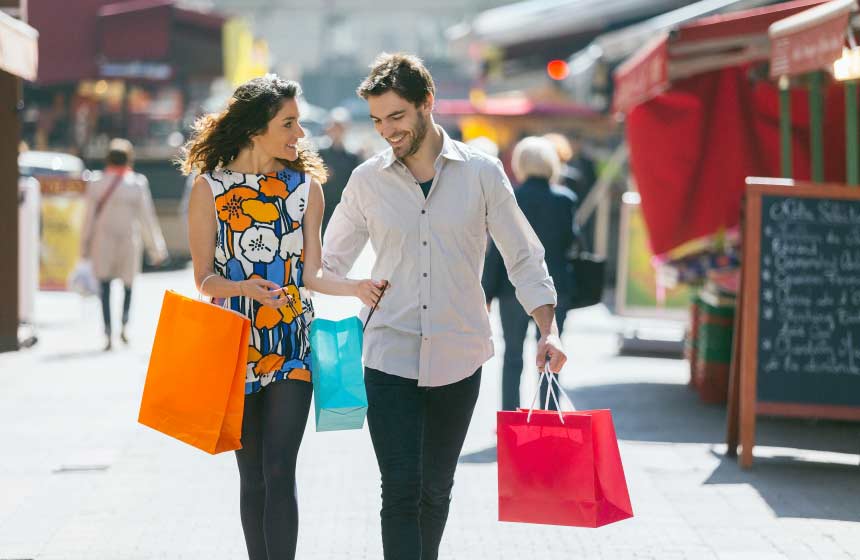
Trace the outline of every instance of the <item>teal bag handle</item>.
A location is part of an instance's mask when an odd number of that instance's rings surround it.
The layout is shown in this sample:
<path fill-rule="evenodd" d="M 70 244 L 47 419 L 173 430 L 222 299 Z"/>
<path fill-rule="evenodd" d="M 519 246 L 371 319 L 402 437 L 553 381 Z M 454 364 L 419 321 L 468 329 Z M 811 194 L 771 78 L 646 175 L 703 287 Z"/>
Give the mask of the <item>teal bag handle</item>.
<path fill-rule="evenodd" d="M 370 310 L 362 328 L 362 333 L 364 332 L 369 321 L 379 304 L 379 302 L 384 294 L 389 284 L 388 281 L 385 280 L 380 297 Z M 293 304 L 293 299 L 292 294 L 287 294 L 288 298 L 287 299 L 288 304 L 295 317 L 300 317 L 304 327 L 307 327 L 303 314 L 298 313 Z M 204 281 L 208 279 L 208 276 Z"/>
<path fill-rule="evenodd" d="M 374 312 L 377 308 L 379 303 L 383 295 L 389 284 L 386 280 L 381 292 L 380 297 L 376 304 L 371 308 L 369 312 L 366 320 L 363 326 L 362 331 L 363 332 L 365 331 L 366 327 L 370 320 Z"/>

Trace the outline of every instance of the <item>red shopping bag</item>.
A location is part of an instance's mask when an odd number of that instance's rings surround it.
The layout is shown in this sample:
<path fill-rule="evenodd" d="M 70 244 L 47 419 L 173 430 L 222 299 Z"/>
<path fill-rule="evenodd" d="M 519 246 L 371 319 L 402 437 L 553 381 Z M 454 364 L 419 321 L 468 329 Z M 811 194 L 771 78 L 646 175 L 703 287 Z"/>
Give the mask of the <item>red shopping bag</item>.
<path fill-rule="evenodd" d="M 597 527 L 632 517 L 633 513 L 616 438 L 610 410 L 563 412 L 521 409 L 517 411 L 501 411 L 497 413 L 499 520 L 517 522 L 584 527 Z"/>

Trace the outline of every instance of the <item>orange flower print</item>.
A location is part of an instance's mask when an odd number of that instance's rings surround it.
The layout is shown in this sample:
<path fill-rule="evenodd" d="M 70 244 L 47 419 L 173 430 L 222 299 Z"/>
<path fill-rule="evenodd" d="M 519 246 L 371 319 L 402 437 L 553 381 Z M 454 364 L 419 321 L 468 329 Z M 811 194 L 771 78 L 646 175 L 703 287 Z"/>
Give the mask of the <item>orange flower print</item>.
<path fill-rule="evenodd" d="M 287 295 L 292 297 L 292 307 L 289 304 L 279 309 L 283 317 L 283 321 L 288 324 L 293 322 L 297 316 L 303 314 L 303 308 L 298 288 L 293 284 L 288 284 L 286 287 L 286 291 Z"/>
<path fill-rule="evenodd" d="M 236 232 L 240 232 L 249 228 L 253 223 L 252 218 L 246 214 L 242 207 L 244 201 L 256 198 L 258 194 L 253 188 L 239 186 L 232 188 L 218 196 L 215 201 L 216 209 L 220 220 L 227 223 L 232 230 Z"/>
<path fill-rule="evenodd" d="M 309 382 L 311 381 L 311 374 L 309 370 L 305 369 L 297 368 L 293 368 L 287 376 L 290 379 L 294 379 Z"/>
<path fill-rule="evenodd" d="M 285 183 L 281 180 L 275 177 L 269 177 L 267 176 L 259 182 L 260 192 L 269 197 L 274 197 L 287 198 L 290 194 Z"/>
<path fill-rule="evenodd" d="M 273 204 L 269 202 L 264 202 L 257 200 L 245 200 L 241 206 L 242 210 L 255 221 L 267 223 L 277 221 L 280 215 L 277 207 Z"/>
<path fill-rule="evenodd" d="M 259 376 L 278 371 L 283 365 L 285 361 L 285 357 L 274 354 L 268 354 L 259 360 L 254 368 L 254 373 Z"/>
<path fill-rule="evenodd" d="M 255 363 L 260 360 L 262 356 L 260 352 L 251 344 L 248 349 L 248 357 L 247 359 L 248 363 Z"/>
<path fill-rule="evenodd" d="M 282 311 L 269 307 L 261 305 L 257 311 L 254 324 L 255 328 L 260 329 L 272 329 L 284 319 Z"/>
<path fill-rule="evenodd" d="M 291 284 L 286 287 L 286 293 L 292 297 L 292 307 L 288 304 L 277 309 L 264 306 L 260 306 L 256 313 L 254 321 L 254 327 L 258 329 L 272 329 L 282 321 L 287 324 L 291 323 L 296 319 L 297 315 L 301 315 L 304 311 L 298 288 L 295 285 Z"/>

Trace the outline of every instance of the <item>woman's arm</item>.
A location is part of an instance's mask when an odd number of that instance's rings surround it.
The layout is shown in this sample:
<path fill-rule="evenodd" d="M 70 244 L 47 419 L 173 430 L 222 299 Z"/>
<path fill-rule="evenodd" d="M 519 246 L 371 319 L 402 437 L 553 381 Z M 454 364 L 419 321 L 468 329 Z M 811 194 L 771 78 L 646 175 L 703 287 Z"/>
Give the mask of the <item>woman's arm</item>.
<path fill-rule="evenodd" d="M 194 181 L 189 202 L 188 217 L 188 227 L 189 245 L 193 264 L 195 283 L 198 291 L 205 296 L 220 298 L 239 296 L 248 296 L 266 306 L 278 308 L 287 304 L 287 296 L 276 283 L 260 278 L 238 281 L 232 281 L 224 278 L 214 272 L 214 258 L 217 235 L 216 213 L 213 194 L 205 177 L 199 176 Z"/>
<path fill-rule="evenodd" d="M 303 279 L 305 286 L 312 290 L 323 294 L 358 297 L 365 305 L 372 306 L 379 300 L 384 283 L 371 280 L 352 280 L 338 276 L 329 271 L 325 271 L 322 266 L 321 227 L 325 201 L 321 185 L 315 180 L 311 180 L 309 192 L 309 198 L 303 220 L 303 227 L 304 269 Z"/>

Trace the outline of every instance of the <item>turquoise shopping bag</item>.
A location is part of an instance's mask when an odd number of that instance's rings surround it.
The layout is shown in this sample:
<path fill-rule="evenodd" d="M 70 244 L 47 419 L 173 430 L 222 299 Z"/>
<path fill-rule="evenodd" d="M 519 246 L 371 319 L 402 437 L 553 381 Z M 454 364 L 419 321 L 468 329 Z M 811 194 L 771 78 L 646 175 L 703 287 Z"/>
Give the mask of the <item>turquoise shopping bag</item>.
<path fill-rule="evenodd" d="M 367 409 L 367 399 L 364 382 L 362 361 L 363 327 L 361 320 L 356 316 L 338 321 L 334 321 L 317 318 L 311 323 L 310 338 L 316 431 L 324 431 L 358 429 L 363 427 Z"/>

